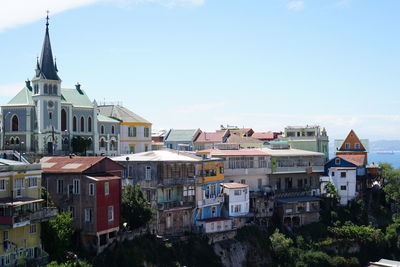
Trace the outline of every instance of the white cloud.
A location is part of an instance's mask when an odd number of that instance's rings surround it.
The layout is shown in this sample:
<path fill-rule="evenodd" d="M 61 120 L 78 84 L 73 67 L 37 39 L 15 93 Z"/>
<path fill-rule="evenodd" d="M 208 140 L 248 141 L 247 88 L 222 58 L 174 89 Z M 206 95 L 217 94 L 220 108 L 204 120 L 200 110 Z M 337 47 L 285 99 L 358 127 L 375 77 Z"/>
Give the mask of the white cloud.
<path fill-rule="evenodd" d="M 289 10 L 299 10 L 303 9 L 305 5 L 304 1 L 295 0 L 290 2 L 286 5 Z"/>
<path fill-rule="evenodd" d="M 40 19 L 44 19 L 46 15 L 46 10 L 50 10 L 50 16 L 68 10 L 96 3 L 101 2 L 114 5 L 135 4 L 147 2 L 160 4 L 167 7 L 184 6 L 199 6 L 204 4 L 205 0 L 34 0 L 36 1 L 28 0 L 8 0 L 0 3 L 0 32 L 13 27 L 33 22 Z"/>
<path fill-rule="evenodd" d="M 23 87 L 24 89 L 24 83 L 14 83 L 10 84 L 0 85 L 0 97 L 10 97 L 15 96 Z"/>

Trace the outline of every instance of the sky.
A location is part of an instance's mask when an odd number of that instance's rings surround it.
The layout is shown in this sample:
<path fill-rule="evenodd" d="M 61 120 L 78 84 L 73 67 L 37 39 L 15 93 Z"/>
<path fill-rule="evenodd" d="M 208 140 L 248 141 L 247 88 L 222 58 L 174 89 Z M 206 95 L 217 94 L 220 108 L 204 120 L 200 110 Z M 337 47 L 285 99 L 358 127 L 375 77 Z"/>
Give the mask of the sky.
<path fill-rule="evenodd" d="M 400 1 L 394 0 L 125 0 L 0 0 L 0 104 L 6 104 L 24 85 L 24 80 L 33 78 L 36 59 L 40 54 L 44 36 L 46 10 L 50 11 L 50 37 L 63 88 L 73 88 L 78 81 L 91 99 L 100 102 L 119 102 L 153 123 L 153 129 L 186 128 L 200 128 L 206 131 L 215 131 L 221 124 L 252 128 L 258 131 L 282 131 L 285 126 L 318 124 L 326 128 L 330 139 L 345 138 L 350 129 L 354 129 L 360 138 L 373 140 L 400 139 L 400 37 L 398 27 L 400 23 Z"/>

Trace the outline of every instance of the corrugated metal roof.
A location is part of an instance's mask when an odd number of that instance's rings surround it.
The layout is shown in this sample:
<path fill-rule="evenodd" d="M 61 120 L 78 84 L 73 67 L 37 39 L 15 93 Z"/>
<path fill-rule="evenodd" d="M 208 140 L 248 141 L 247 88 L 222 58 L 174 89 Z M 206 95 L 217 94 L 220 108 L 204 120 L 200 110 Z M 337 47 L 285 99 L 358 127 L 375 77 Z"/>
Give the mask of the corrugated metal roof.
<path fill-rule="evenodd" d="M 118 162 L 133 161 L 145 161 L 143 162 L 150 161 L 176 161 L 199 162 L 203 159 L 199 157 L 192 154 L 187 153 L 178 151 L 166 150 L 154 150 L 156 151 L 151 151 L 139 153 L 120 156 L 111 158 L 113 160 Z"/>
<path fill-rule="evenodd" d="M 42 168 L 44 172 L 73 172 L 80 173 L 84 171 L 106 158 L 107 157 L 45 157 L 41 159 Z"/>
<path fill-rule="evenodd" d="M 62 97 L 66 100 L 61 102 L 65 102 L 70 103 L 75 107 L 93 107 L 93 103 L 91 102 L 89 98 L 86 94 L 81 88 L 81 90 L 83 94 L 81 94 L 75 89 L 61 89 L 61 91 Z"/>
<path fill-rule="evenodd" d="M 133 112 L 128 109 L 127 108 L 120 105 L 105 105 L 101 106 L 98 106 L 98 110 L 99 109 L 101 114 L 110 117 L 117 119 L 123 122 L 131 122 L 136 123 L 134 122 L 141 123 L 150 123 L 150 122 Z"/>
<path fill-rule="evenodd" d="M 337 155 L 337 157 L 339 157 L 354 164 L 358 166 L 362 166 L 366 164 L 366 156 L 364 155 Z"/>
<path fill-rule="evenodd" d="M 168 134 L 166 138 L 165 139 L 165 143 L 166 141 L 175 142 L 191 142 L 197 136 L 195 136 L 199 129 L 171 129 Z"/>
<path fill-rule="evenodd" d="M 19 93 L 13 97 L 7 104 L 8 105 L 33 105 L 32 94 L 32 92 L 26 87 L 24 87 L 21 91 L 17 92 Z"/>
<path fill-rule="evenodd" d="M 97 115 L 97 120 L 100 122 L 106 122 L 119 123 L 120 121 L 116 119 L 108 117 L 104 115 L 100 114 Z"/>

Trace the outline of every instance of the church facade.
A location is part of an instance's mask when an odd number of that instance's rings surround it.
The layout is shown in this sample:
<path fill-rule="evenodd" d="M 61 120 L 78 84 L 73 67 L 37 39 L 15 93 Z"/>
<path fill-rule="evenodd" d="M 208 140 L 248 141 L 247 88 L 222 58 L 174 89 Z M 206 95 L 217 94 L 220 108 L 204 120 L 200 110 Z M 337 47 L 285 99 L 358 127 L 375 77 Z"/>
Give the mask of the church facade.
<path fill-rule="evenodd" d="M 26 81 L 26 86 L 6 104 L 1 106 L 1 111 L 3 123 L 2 128 L 2 143 L 3 149 L 7 149 L 49 155 L 65 155 L 72 152 L 75 145 L 84 143 L 86 155 L 99 155 L 116 156 L 130 151 L 121 151 L 121 129 L 125 130 L 122 121 L 118 118 L 101 114 L 96 101 L 91 101 L 79 83 L 73 89 L 61 88 L 62 82 L 58 74 L 58 69 L 52 51 L 50 40 L 48 18 L 47 19 L 45 36 L 40 58 L 37 61 L 35 75 L 31 81 Z M 151 134 L 151 123 L 145 122 Z M 143 152 L 139 150 L 129 152 Z M 151 144 L 151 135 L 148 140 Z"/>

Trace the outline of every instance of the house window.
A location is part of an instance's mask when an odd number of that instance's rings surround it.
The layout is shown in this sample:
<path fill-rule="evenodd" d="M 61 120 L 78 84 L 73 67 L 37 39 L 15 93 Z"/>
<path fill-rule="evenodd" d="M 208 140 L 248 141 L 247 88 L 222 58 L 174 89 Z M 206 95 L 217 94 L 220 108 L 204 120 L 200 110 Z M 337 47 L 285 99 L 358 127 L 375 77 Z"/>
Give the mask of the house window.
<path fill-rule="evenodd" d="M 148 145 L 145 145 L 145 152 L 149 151 L 148 150 Z"/>
<path fill-rule="evenodd" d="M 100 133 L 103 134 L 104 134 L 105 130 L 104 129 L 104 125 L 101 125 L 100 129 Z"/>
<path fill-rule="evenodd" d="M 242 190 L 234 190 L 234 195 L 236 196 L 240 196 L 242 192 Z"/>
<path fill-rule="evenodd" d="M 62 194 L 64 193 L 64 184 L 63 182 L 65 181 L 61 180 L 57 180 L 57 193 Z"/>
<path fill-rule="evenodd" d="M 112 206 L 108 206 L 108 221 L 113 221 L 114 219 L 114 207 Z"/>
<path fill-rule="evenodd" d="M 104 185 L 104 191 L 105 195 L 109 195 L 109 182 L 105 182 Z"/>
<path fill-rule="evenodd" d="M 246 180 L 245 179 L 241 179 L 241 184 L 246 184 Z"/>
<path fill-rule="evenodd" d="M 18 131 L 19 129 L 19 120 L 17 116 L 18 115 L 14 115 L 11 120 L 12 120 L 12 131 Z"/>
<path fill-rule="evenodd" d="M 149 137 L 149 129 L 150 128 L 146 127 L 144 129 L 144 137 Z"/>
<path fill-rule="evenodd" d="M 193 196 L 195 195 L 195 191 L 194 186 L 184 186 L 183 189 L 183 196 Z"/>
<path fill-rule="evenodd" d="M 15 184 L 14 188 L 17 189 L 22 189 L 23 187 L 23 183 L 24 179 L 22 178 L 17 178 L 19 179 L 15 179 Z"/>
<path fill-rule="evenodd" d="M 37 179 L 39 178 L 35 177 L 31 177 L 28 179 L 28 183 L 29 187 L 37 187 Z"/>
<path fill-rule="evenodd" d="M 241 212 L 241 205 L 235 205 L 234 208 L 234 212 L 237 213 Z"/>
<path fill-rule="evenodd" d="M 8 240 L 8 231 L 3 231 L 3 241 L 4 241 Z"/>
<path fill-rule="evenodd" d="M 344 191 L 348 188 L 344 185 L 341 185 L 340 188 L 340 190 Z"/>
<path fill-rule="evenodd" d="M 129 166 L 128 169 L 128 177 L 133 177 L 134 175 L 134 170 L 133 166 Z"/>
<path fill-rule="evenodd" d="M 115 134 L 115 127 L 113 124 L 111 128 L 111 133 L 114 134 Z"/>
<path fill-rule="evenodd" d="M 46 84 L 44 84 L 44 94 L 48 94 L 48 85 Z"/>
<path fill-rule="evenodd" d="M 345 146 L 346 149 L 350 149 L 350 143 L 346 143 Z"/>
<path fill-rule="evenodd" d="M 85 121 L 84 117 L 81 117 L 80 122 L 80 131 L 83 132 L 84 132 L 85 126 Z"/>
<path fill-rule="evenodd" d="M 74 179 L 73 182 L 73 194 L 80 194 L 80 180 L 78 179 Z"/>
<path fill-rule="evenodd" d="M 100 148 L 104 148 L 105 146 L 105 140 L 102 138 L 100 141 Z"/>
<path fill-rule="evenodd" d="M 346 176 L 346 172 L 341 172 L 341 178 L 345 178 Z"/>
<path fill-rule="evenodd" d="M 5 179 L 1 179 L 0 182 L 0 191 L 5 191 L 6 189 L 5 182 L 6 180 Z"/>
<path fill-rule="evenodd" d="M 223 174 L 224 172 L 224 167 L 220 167 L 219 170 L 220 170 L 220 174 Z"/>
<path fill-rule="evenodd" d="M 168 212 L 166 219 L 166 227 L 167 229 L 171 228 L 172 215 L 169 213 Z"/>
<path fill-rule="evenodd" d="M 355 143 L 355 149 L 360 149 L 360 143 Z"/>
<path fill-rule="evenodd" d="M 334 177 L 335 176 L 335 172 L 332 171 L 331 176 Z"/>
<path fill-rule="evenodd" d="M 335 165 L 340 165 L 341 163 L 341 159 L 340 158 L 336 158 L 335 161 Z"/>
<path fill-rule="evenodd" d="M 136 153 L 135 152 L 135 145 L 130 145 L 129 148 L 129 152 L 132 154 Z"/>
<path fill-rule="evenodd" d="M 30 224 L 29 231 L 30 234 L 36 234 L 37 230 L 36 228 L 36 224 Z"/>
<path fill-rule="evenodd" d="M 92 208 L 85 208 L 84 211 L 84 218 L 85 222 L 90 223 L 92 222 L 93 211 Z"/>
<path fill-rule="evenodd" d="M 88 132 L 92 132 L 92 118 L 90 117 L 88 117 Z"/>
<path fill-rule="evenodd" d="M 165 200 L 169 201 L 170 200 L 172 199 L 172 189 L 165 189 L 164 194 L 165 192 Z"/>
<path fill-rule="evenodd" d="M 150 166 L 146 166 L 145 169 L 145 180 L 151 180 L 151 168 Z"/>
<path fill-rule="evenodd" d="M 95 188 L 94 190 L 94 184 L 93 183 L 89 183 L 89 190 L 88 194 L 91 196 L 94 196 L 94 192 Z"/>
<path fill-rule="evenodd" d="M 52 112 L 49 112 L 49 118 L 51 121 L 52 117 Z"/>
<path fill-rule="evenodd" d="M 73 131 L 76 132 L 77 130 L 77 119 L 74 115 L 73 120 Z"/>

